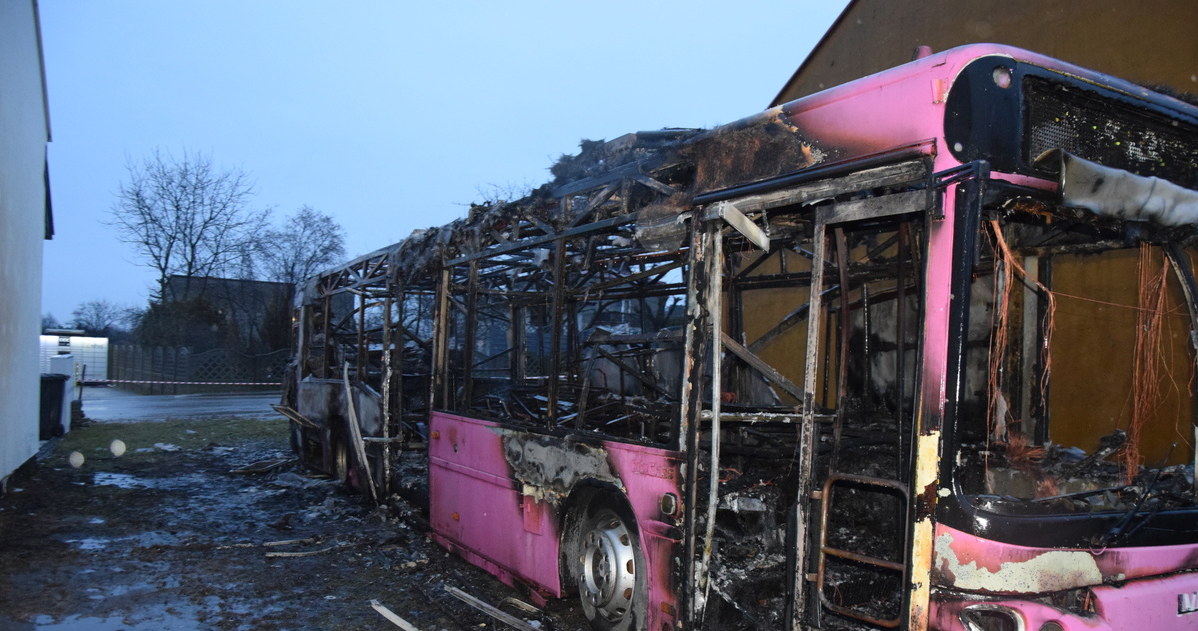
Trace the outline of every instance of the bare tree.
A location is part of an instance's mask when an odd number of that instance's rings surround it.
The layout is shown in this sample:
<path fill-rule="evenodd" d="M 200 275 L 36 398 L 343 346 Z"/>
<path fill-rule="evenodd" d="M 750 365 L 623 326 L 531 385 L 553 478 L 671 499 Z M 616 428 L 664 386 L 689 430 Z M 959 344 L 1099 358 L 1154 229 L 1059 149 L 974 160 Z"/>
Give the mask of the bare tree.
<path fill-rule="evenodd" d="M 264 227 L 268 211 L 253 211 L 246 207 L 253 193 L 247 174 L 238 169 L 220 170 L 203 154 L 185 152 L 180 159 L 156 149 L 154 154 L 139 164 L 130 162 L 126 167 L 129 179 L 121 185 L 110 216 L 122 240 L 135 246 L 147 266 L 155 270 L 159 277 L 155 300 L 184 299 L 191 292 L 190 279 L 218 275 L 241 262 Z M 185 277 L 181 291 L 171 288 L 167 282 L 175 274 Z"/>
<path fill-rule="evenodd" d="M 52 313 L 48 312 L 42 315 L 42 330 L 43 332 L 48 329 L 61 329 L 62 325 Z"/>
<path fill-rule="evenodd" d="M 497 205 L 522 199 L 530 195 L 535 187 L 528 180 L 521 184 L 510 181 L 505 184 L 489 183 L 484 186 L 480 185 L 475 188 L 477 200 L 468 205 L 479 205 L 486 206 Z"/>
<path fill-rule="evenodd" d="M 280 229 L 267 231 L 259 243 L 259 258 L 265 279 L 295 284 L 326 268 L 342 261 L 345 255 L 343 229 L 332 217 L 305 205 L 287 218 Z"/>
<path fill-rule="evenodd" d="M 88 335 L 107 336 L 122 322 L 128 318 L 128 310 L 106 300 L 100 299 L 83 302 L 73 311 L 71 324 L 74 328 L 84 330 Z"/>

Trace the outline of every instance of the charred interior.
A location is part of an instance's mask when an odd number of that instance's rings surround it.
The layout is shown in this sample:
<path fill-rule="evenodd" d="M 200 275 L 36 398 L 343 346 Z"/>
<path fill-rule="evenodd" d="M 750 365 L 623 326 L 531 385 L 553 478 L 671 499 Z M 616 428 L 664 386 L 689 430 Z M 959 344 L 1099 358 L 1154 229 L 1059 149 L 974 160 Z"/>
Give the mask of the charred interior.
<path fill-rule="evenodd" d="M 1086 211 L 1043 207 L 1034 212 L 996 210 L 983 224 L 971 292 L 964 389 L 958 425 L 959 452 L 955 475 L 962 491 L 983 511 L 1008 515 L 1072 515 L 1071 527 L 1058 532 L 1059 542 L 1075 545 L 1146 544 L 1172 538 L 1170 520 L 1155 517 L 1178 511 L 1194 513 L 1195 324 L 1192 229 L 1113 221 Z"/>
<path fill-rule="evenodd" d="M 566 184 L 518 202 L 473 208 L 469 218 L 448 227 L 421 233 L 312 281 L 296 322 L 303 352 L 291 412 L 309 425 L 296 438 L 314 463 L 324 458 L 356 485 L 351 426 L 360 426 L 371 479 L 380 497 L 422 486 L 422 481 L 405 475 L 402 454 L 423 448 L 428 407 L 584 442 L 615 439 L 685 452 L 690 441 L 695 473 L 687 500 L 697 533 L 710 530 L 707 558 L 697 549 L 691 562 L 706 569 L 700 583 L 708 625 L 726 628 L 781 624 L 786 614 L 795 506 L 804 474 L 829 481 L 820 587 L 830 606 L 852 608 L 882 582 L 893 595 L 879 617 L 898 616 L 903 544 L 912 392 L 917 374 L 923 217 L 911 200 L 925 200 L 926 162 L 911 159 L 859 174 L 790 187 L 779 197 L 741 200 L 768 237 L 748 239 L 725 214 L 738 209 L 692 211 L 687 191 L 693 171 L 662 156 L 662 136 L 654 135 L 655 154 L 647 154 L 626 138 L 616 143 L 641 161 L 661 165 L 654 177 L 588 173 L 585 184 Z M 899 212 L 831 228 L 817 315 L 823 332 L 816 350 L 814 455 L 804 456 L 800 432 L 807 404 L 806 354 L 816 251 L 816 211 L 840 201 L 860 214 L 900 192 Z M 720 437 L 714 496 L 710 463 L 713 436 Z M 590 150 L 612 160 L 612 147 L 590 144 Z"/>
<path fill-rule="evenodd" d="M 819 527 L 812 530 L 814 598 L 823 608 L 829 628 L 888 622 L 901 616 L 913 393 L 918 370 L 924 214 L 917 212 L 910 193 L 918 190 L 922 165 L 909 162 L 869 177 L 838 181 L 832 198 L 817 205 L 778 206 L 768 212 L 769 249 L 765 251 L 733 231 L 725 231 L 724 318 L 718 412 L 721 438 L 710 594 L 706 619 L 714 628 L 783 626 L 787 612 L 788 548 L 795 547 L 794 507 L 807 479 L 815 482 Z M 803 449 L 801 428 L 807 414 L 813 421 L 810 449 Z M 859 213 L 862 219 L 831 223 L 820 218 L 833 212 L 845 219 Z M 809 338 L 813 316 L 821 335 Z M 817 226 L 827 245 L 817 248 Z M 871 217 L 862 210 L 889 208 Z M 817 256 L 825 271 L 814 275 Z M 801 188 L 789 193 L 802 200 Z"/>

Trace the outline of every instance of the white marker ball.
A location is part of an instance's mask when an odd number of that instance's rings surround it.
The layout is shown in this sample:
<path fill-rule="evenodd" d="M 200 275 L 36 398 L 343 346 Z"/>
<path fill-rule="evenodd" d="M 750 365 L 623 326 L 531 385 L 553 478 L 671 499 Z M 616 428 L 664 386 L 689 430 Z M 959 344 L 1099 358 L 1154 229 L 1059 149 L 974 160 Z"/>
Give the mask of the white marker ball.
<path fill-rule="evenodd" d="M 85 463 L 85 458 L 83 454 L 77 451 L 74 451 L 69 454 L 68 461 L 72 467 L 77 468 L 81 467 Z"/>
<path fill-rule="evenodd" d="M 118 439 L 114 439 L 110 444 L 110 450 L 113 455 L 119 457 L 126 453 L 126 444 L 122 440 Z"/>

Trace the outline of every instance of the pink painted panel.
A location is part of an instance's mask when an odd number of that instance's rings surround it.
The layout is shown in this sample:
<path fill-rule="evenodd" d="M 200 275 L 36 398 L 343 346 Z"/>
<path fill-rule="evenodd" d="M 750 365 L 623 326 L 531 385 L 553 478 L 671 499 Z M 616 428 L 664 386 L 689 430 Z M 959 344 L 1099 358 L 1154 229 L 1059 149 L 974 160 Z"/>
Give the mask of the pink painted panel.
<path fill-rule="evenodd" d="M 839 158 L 869 154 L 928 139 L 942 140 L 945 96 L 962 69 L 972 61 L 985 56 L 998 55 L 1056 70 L 1087 80 L 1096 81 L 1136 94 L 1148 92 L 1143 87 L 1018 48 L 991 44 L 974 44 L 955 48 L 822 91 L 782 105 L 777 109 L 767 111 L 764 116 L 776 116 L 779 110 L 801 135 L 812 139 L 819 149 L 840 151 Z"/>
<path fill-rule="evenodd" d="M 934 579 L 937 586 L 958 590 L 999 595 L 1038 594 L 1085 587 L 1092 589 L 1099 618 L 1079 618 L 1065 612 L 1027 601 L 1011 600 L 998 603 L 1021 612 L 1032 630 L 1048 620 L 1058 620 L 1065 629 L 1198 629 L 1198 548 L 1198 544 L 1128 548 L 1108 548 L 1104 550 L 1035 548 L 991 541 L 942 525 L 936 525 Z M 957 615 L 970 601 L 941 600 L 934 603 L 934 618 L 941 629 L 958 629 Z"/>
<path fill-rule="evenodd" d="M 674 558 L 680 556 L 681 530 L 674 527 L 674 516 L 663 515 L 661 511 L 661 498 L 668 493 L 678 499 L 679 520 L 681 516 L 680 454 L 656 448 L 607 441 L 606 445 L 613 470 L 625 484 L 626 495 L 638 524 L 642 550 L 646 561 L 648 596 L 648 629 L 675 628 L 678 609 L 677 591 L 681 586 L 675 586 L 671 571 Z"/>
<path fill-rule="evenodd" d="M 542 597 L 562 597 L 559 577 L 561 534 L 557 506 L 526 495 L 504 455 L 503 428 L 496 423 L 444 413 L 433 413 L 430 425 L 430 521 L 437 541 L 509 584 L 521 583 L 533 586 Z M 606 441 L 607 460 L 627 498 L 635 517 L 645 560 L 649 602 L 648 628 L 674 627 L 678 606 L 671 573 L 680 540 L 673 517 L 661 514 L 660 499 L 668 492 L 680 499 L 678 454 L 667 450 Z"/>
<path fill-rule="evenodd" d="M 1109 623 L 1112 629 L 1136 629 L 1168 631 L 1198 630 L 1198 574 L 1188 573 L 1157 579 L 1147 579 L 1130 582 L 1119 587 L 1105 586 L 1094 589 L 1097 609 L 1101 618 Z"/>
<path fill-rule="evenodd" d="M 1065 611 L 1050 606 L 1028 601 L 1010 600 L 987 601 L 983 604 L 976 601 L 953 600 L 941 601 L 933 601 L 932 615 L 929 622 L 930 631 L 966 631 L 959 618 L 961 610 L 970 607 L 977 607 L 1010 611 L 1022 621 L 1021 630 L 1036 631 L 1049 622 L 1055 622 L 1065 631 L 1121 631 L 1126 628 L 1156 631 L 1157 627 L 1116 627 L 1099 618 L 1077 616 Z M 1161 627 L 1167 631 L 1177 628 L 1193 629 L 1193 627 Z"/>
<path fill-rule="evenodd" d="M 1004 565 L 1020 564 L 1040 558 L 1045 554 L 1084 553 L 1090 557 L 1092 563 L 1087 564 L 1088 576 L 1098 576 L 1098 581 L 1090 584 L 1154 577 L 1178 572 L 1198 570 L 1198 544 L 1141 547 L 1109 548 L 1100 551 L 1085 549 L 1054 549 L 1023 546 L 988 540 L 938 523 L 936 527 L 936 568 L 942 570 L 942 580 L 948 579 L 948 569 L 954 566 L 965 567 L 972 565 L 976 570 L 994 573 L 1001 571 Z M 1077 579 L 1064 588 L 1087 586 L 1076 573 Z M 941 584 L 952 586 L 951 580 Z"/>
<path fill-rule="evenodd" d="M 555 512 L 524 496 L 511 477 L 497 424 L 436 412 L 431 415 L 429 450 L 430 476 L 430 522 L 434 531 L 451 542 L 490 562 L 486 564 L 470 559 L 510 583 L 515 579 L 532 585 L 551 596 L 561 596 L 559 576 L 559 533 Z"/>

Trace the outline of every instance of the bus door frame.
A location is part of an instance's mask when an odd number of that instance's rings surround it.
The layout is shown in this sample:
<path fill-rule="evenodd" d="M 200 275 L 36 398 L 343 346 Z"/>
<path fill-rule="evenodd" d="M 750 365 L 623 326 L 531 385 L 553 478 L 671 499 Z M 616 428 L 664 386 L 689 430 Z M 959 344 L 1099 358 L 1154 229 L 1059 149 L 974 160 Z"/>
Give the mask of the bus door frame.
<path fill-rule="evenodd" d="M 718 475 L 709 475 L 707 527 L 701 536 L 695 531 L 698 523 L 697 501 L 701 494 L 697 478 L 700 427 L 703 420 L 712 421 L 711 436 L 719 437 L 720 356 L 725 347 L 722 325 L 723 243 L 729 228 L 768 252 L 770 236 L 751 217 L 776 208 L 816 204 L 833 196 L 906 185 L 910 190 L 816 207 L 812 288 L 823 284 L 823 266 L 814 263 L 825 259 L 826 228 L 839 224 L 893 215 L 924 213 L 931 218 L 940 210 L 939 196 L 932 189 L 930 147 L 920 146 L 920 152 L 905 152 L 892 163 L 854 170 L 848 165 L 824 176 L 797 180 L 791 175 L 772 190 L 767 182 L 755 184 L 750 192 L 738 196 L 735 191 L 717 192 L 696 197 L 696 219 L 692 234 L 692 277 L 687 299 L 693 314 L 687 329 L 687 374 L 684 384 L 681 443 L 686 453 L 684 553 L 683 618 L 692 625 L 702 619 L 707 597 L 714 537 L 712 513 L 718 500 Z M 791 564 L 796 569 L 793 583 L 788 586 L 788 629 L 801 629 L 807 613 L 807 584 L 815 575 L 808 573 L 810 525 L 818 513 L 812 508 L 815 429 L 815 373 L 819 344 L 809 345 L 807 349 L 800 443 L 800 489 L 794 506 L 795 542 Z M 711 409 L 704 410 L 702 378 L 705 372 L 711 376 Z M 719 440 L 713 440 L 708 471 L 719 471 Z M 808 318 L 808 339 L 820 339 L 819 318 Z M 712 352 L 710 373 L 699 368 L 707 345 L 722 352 Z M 808 313 L 816 313 L 822 301 L 818 292 L 813 292 Z"/>
<path fill-rule="evenodd" d="M 800 483 L 795 505 L 796 543 L 796 571 L 794 579 L 791 629 L 802 629 L 812 607 L 820 612 L 822 593 L 809 594 L 812 589 L 818 590 L 819 574 L 808 571 L 817 555 L 817 520 L 822 511 L 817 505 L 827 500 L 815 481 L 816 403 L 813 394 L 817 388 L 818 365 L 826 350 L 819 341 L 823 339 L 822 317 L 809 317 L 807 339 L 817 341 L 806 346 L 803 390 L 807 393 L 804 400 L 800 442 Z M 927 189 L 917 189 L 820 206 L 816 211 L 814 224 L 811 291 L 808 314 L 820 314 L 824 303 L 823 290 L 827 265 L 834 262 L 828 258 L 828 240 L 837 228 L 857 221 L 909 215 L 930 216 L 940 209 Z M 911 578 L 912 538 L 909 530 L 904 536 L 904 584 L 909 586 Z M 885 627 L 898 627 L 903 621 L 901 617 L 893 621 L 871 621 Z M 902 611 L 910 611 L 910 589 L 904 589 Z M 911 491 L 897 487 L 909 500 Z"/>

